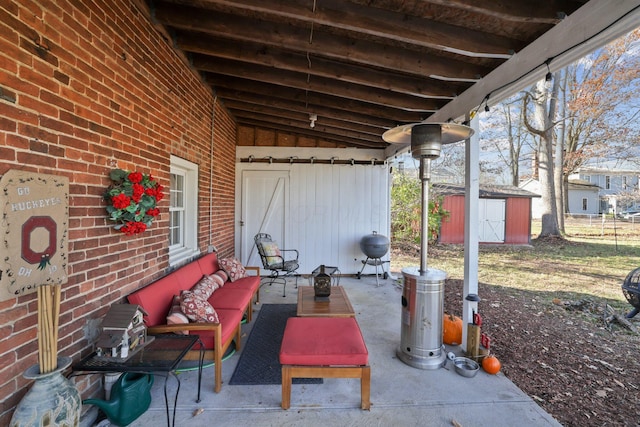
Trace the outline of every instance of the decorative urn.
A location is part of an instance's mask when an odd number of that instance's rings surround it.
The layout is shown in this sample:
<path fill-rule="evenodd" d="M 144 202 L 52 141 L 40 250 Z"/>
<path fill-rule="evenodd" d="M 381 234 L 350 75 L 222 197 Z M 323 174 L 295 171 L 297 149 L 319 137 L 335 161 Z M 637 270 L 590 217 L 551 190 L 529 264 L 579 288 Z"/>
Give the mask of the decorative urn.
<path fill-rule="evenodd" d="M 320 271 L 314 277 L 314 293 L 316 301 L 328 301 L 331 293 L 331 276 L 325 273 L 325 266 L 321 264 Z"/>

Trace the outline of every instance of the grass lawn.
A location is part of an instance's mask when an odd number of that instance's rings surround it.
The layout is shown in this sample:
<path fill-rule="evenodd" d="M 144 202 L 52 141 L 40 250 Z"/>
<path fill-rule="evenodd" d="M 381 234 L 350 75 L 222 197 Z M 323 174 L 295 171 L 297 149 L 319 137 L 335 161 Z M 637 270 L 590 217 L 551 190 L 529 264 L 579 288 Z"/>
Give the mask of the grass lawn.
<path fill-rule="evenodd" d="M 579 299 L 592 297 L 608 300 L 609 304 L 624 312 L 628 311 L 630 307 L 621 291 L 620 286 L 629 272 L 640 266 L 640 223 L 609 219 L 603 223 L 601 219 L 568 219 L 565 224 L 566 239 L 546 239 L 542 241 L 535 239 L 541 230 L 539 221 L 532 222 L 532 244 L 528 246 L 480 245 L 478 267 L 478 282 L 493 284 L 515 289 L 535 291 L 548 298 Z M 451 279 L 464 279 L 464 253 L 462 245 L 441 245 L 435 244 L 428 247 L 428 266 L 446 271 Z M 415 245 L 416 250 L 398 250 L 394 248 L 391 258 L 391 271 L 396 272 L 407 266 L 418 266 L 420 262 L 419 255 L 419 245 Z"/>

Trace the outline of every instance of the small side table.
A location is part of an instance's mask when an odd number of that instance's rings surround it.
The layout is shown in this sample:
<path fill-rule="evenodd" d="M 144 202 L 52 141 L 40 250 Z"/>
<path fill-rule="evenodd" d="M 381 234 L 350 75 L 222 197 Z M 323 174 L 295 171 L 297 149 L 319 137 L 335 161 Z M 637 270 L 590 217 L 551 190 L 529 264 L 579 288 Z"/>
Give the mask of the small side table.
<path fill-rule="evenodd" d="M 200 342 L 200 350 L 198 370 L 198 389 L 196 402 L 200 402 L 201 381 L 204 355 L 204 349 L 198 335 L 161 334 L 152 336 L 155 338 L 133 355 L 124 361 L 120 361 L 98 356 L 95 352 L 85 358 L 77 364 L 72 366 L 73 372 L 132 372 L 150 374 L 160 373 L 165 377 L 164 392 L 168 427 L 175 425 L 175 420 L 177 401 L 180 388 L 180 378 L 174 374 L 184 356 L 193 348 L 196 343 Z M 176 380 L 178 385 L 174 401 L 173 414 L 173 423 L 170 419 L 167 389 L 168 376 L 173 376 Z"/>

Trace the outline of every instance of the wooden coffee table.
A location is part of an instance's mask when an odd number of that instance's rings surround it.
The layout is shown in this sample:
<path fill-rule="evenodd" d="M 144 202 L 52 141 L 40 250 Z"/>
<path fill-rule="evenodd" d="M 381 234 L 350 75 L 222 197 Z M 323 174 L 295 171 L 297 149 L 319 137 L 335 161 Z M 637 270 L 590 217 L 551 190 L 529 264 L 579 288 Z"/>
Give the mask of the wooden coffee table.
<path fill-rule="evenodd" d="M 355 313 L 346 293 L 345 289 L 341 286 L 331 286 L 331 294 L 328 301 L 315 301 L 313 286 L 298 286 L 297 317 L 355 317 Z"/>

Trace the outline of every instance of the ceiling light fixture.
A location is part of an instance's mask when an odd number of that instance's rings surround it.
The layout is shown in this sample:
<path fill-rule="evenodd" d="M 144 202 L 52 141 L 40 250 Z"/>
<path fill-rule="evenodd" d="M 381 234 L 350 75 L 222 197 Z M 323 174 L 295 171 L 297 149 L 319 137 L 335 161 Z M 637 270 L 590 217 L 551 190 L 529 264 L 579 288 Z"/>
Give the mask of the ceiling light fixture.
<path fill-rule="evenodd" d="M 315 127 L 315 123 L 317 119 L 317 114 L 314 114 L 310 113 L 309 116 L 310 124 L 310 128 L 314 128 Z"/>

